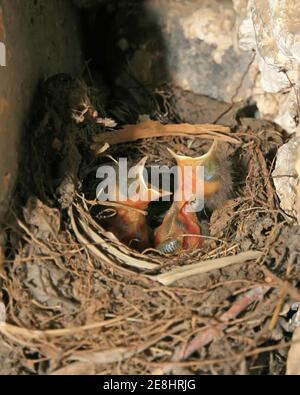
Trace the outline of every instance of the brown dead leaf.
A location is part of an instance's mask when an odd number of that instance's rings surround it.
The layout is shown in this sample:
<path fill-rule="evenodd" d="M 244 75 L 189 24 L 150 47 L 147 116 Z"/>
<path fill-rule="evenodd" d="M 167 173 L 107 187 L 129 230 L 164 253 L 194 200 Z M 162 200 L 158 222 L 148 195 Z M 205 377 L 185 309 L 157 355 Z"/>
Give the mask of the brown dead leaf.
<path fill-rule="evenodd" d="M 28 288 L 34 300 L 43 306 L 46 306 L 61 312 L 66 315 L 74 313 L 78 305 L 72 294 L 72 292 L 67 280 L 69 275 L 55 266 L 52 262 L 38 261 L 37 260 L 33 263 L 26 264 L 26 277 L 24 283 Z"/>
<path fill-rule="evenodd" d="M 34 197 L 28 199 L 26 207 L 24 207 L 23 212 L 26 223 L 34 228 L 34 234 L 39 236 L 42 239 L 47 239 L 50 235 L 55 236 L 58 234 L 60 227 L 60 214 L 58 210 L 47 206 L 38 199 Z"/>

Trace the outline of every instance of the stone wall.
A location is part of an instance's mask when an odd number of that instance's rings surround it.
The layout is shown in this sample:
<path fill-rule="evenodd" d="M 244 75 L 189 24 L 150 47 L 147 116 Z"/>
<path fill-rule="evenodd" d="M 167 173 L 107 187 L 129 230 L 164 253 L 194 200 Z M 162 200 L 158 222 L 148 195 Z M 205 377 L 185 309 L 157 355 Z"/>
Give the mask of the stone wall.
<path fill-rule="evenodd" d="M 259 73 L 252 95 L 257 104 L 259 110 L 262 117 L 275 121 L 294 137 L 284 146 L 279 151 L 275 169 L 273 173 L 274 181 L 283 209 L 290 214 L 297 215 L 300 222 L 300 188 L 299 184 L 300 168 L 300 142 L 299 116 L 300 88 L 300 11 L 299 2 L 292 0 L 233 0 L 234 8 L 239 16 L 237 22 L 239 43 L 241 48 L 247 51 L 254 50 L 256 54 L 254 67 L 257 67 Z"/>

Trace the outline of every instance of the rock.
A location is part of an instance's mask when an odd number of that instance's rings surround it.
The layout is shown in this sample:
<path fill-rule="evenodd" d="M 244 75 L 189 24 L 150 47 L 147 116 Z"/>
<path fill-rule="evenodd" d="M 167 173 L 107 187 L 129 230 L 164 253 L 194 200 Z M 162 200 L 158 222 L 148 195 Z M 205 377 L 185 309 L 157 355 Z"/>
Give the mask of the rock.
<path fill-rule="evenodd" d="M 290 133 L 294 132 L 298 124 L 298 118 L 295 114 L 297 107 L 295 92 L 299 80 L 300 30 L 300 9 L 293 0 L 271 0 L 267 2 L 263 0 L 235 0 L 234 4 L 236 12 L 243 16 L 239 21 L 238 31 L 240 48 L 245 50 L 256 49 L 256 62 L 259 72 L 259 77 L 256 82 L 253 97 L 257 102 L 258 108 L 262 116 L 276 122 Z M 295 83 L 295 89 L 291 86 Z"/>
<path fill-rule="evenodd" d="M 174 94 L 174 103 L 176 106 L 176 111 L 180 116 L 182 121 L 185 122 L 198 124 L 199 123 L 212 123 L 216 122 L 220 124 L 232 127 L 235 124 L 238 111 L 242 109 L 243 105 L 242 103 L 237 103 L 231 104 L 213 99 L 208 96 L 195 93 L 191 91 L 185 91 L 181 89 L 173 90 Z"/>
<path fill-rule="evenodd" d="M 295 166 L 300 141 L 297 137 L 293 138 L 287 143 L 280 147 L 278 151 L 276 163 L 275 168 L 272 175 L 278 196 L 279 196 L 281 208 L 289 214 L 291 215 L 295 215 L 296 189 L 298 182 Z"/>
<path fill-rule="evenodd" d="M 298 146 L 298 150 L 297 159 L 295 165 L 296 170 L 298 175 L 298 179 L 297 194 L 296 206 L 297 218 L 299 225 L 300 223 L 300 181 L 299 183 L 300 177 L 300 143 Z M 298 136 L 300 136 L 300 131 L 298 126 Z"/>
<path fill-rule="evenodd" d="M 280 102 L 277 115 L 275 117 L 274 121 L 284 128 L 287 132 L 291 133 L 295 132 L 295 127 L 298 123 L 298 112 L 299 110 L 295 93 L 293 89 L 286 95 L 278 95 Z"/>
<path fill-rule="evenodd" d="M 143 5 L 135 5 L 129 9 L 121 9 L 116 13 L 113 25 L 111 39 L 107 44 L 108 52 L 106 57 L 110 66 L 111 78 L 121 86 L 127 86 L 136 79 L 140 82 L 158 85 L 169 81 L 178 88 L 230 103 L 233 97 L 236 102 L 248 98 L 252 88 L 252 79 L 248 75 L 241 84 L 253 56 L 251 52 L 245 52 L 240 50 L 237 45 L 235 26 L 236 15 L 231 1 L 217 0 L 188 0 L 184 2 L 159 0 L 151 0 Z"/>
<path fill-rule="evenodd" d="M 238 19 L 238 31 L 240 48 L 246 50 L 255 49 L 257 54 L 255 62 L 259 71 L 253 92 L 253 97 L 262 116 L 277 123 L 289 133 L 295 133 L 300 136 L 298 125 L 299 121 L 299 100 L 296 99 L 299 95 L 300 59 L 300 7 L 294 0 L 234 0 L 234 6 L 236 13 L 242 15 Z M 300 153 L 297 155 L 297 139 L 293 139 L 279 150 L 276 166 L 273 176 L 292 173 L 293 177 L 286 177 L 274 178 L 275 186 L 283 209 L 290 213 L 296 212 L 300 221 L 300 189 L 298 185 L 298 197 L 296 197 L 297 175 L 295 171 L 295 162 Z M 294 207 L 297 199 L 297 207 Z M 297 166 L 299 167 L 299 158 Z"/>

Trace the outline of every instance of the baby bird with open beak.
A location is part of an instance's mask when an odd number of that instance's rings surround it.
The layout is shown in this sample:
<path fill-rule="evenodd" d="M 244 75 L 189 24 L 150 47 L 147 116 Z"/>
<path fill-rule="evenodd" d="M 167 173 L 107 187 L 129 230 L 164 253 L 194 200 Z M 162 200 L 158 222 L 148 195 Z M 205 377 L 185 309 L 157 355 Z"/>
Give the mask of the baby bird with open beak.
<path fill-rule="evenodd" d="M 190 250 L 199 248 L 203 245 L 203 241 L 201 237 L 201 226 L 197 214 L 199 208 L 207 207 L 209 209 L 214 209 L 221 206 L 224 201 L 229 197 L 232 187 L 231 171 L 229 162 L 222 153 L 220 144 L 215 140 L 207 153 L 199 157 L 194 158 L 175 154 L 172 150 L 168 149 L 171 154 L 176 160 L 178 168 L 181 174 L 181 179 L 177 188 L 182 188 L 190 183 L 190 195 L 186 196 L 182 192 L 182 200 L 178 201 L 174 200 L 162 223 L 155 232 L 155 238 L 154 242 L 156 249 L 164 253 L 177 253 L 183 250 Z M 184 176 L 186 167 L 190 167 L 191 171 L 187 176 Z M 202 177 L 197 177 L 199 168 L 203 167 Z M 197 189 L 199 182 L 203 184 Z"/>
<path fill-rule="evenodd" d="M 170 193 L 162 192 L 150 186 L 145 182 L 144 173 L 147 157 L 145 157 L 135 165 L 135 177 L 128 179 L 127 188 L 128 195 L 124 197 L 124 191 L 121 191 L 118 180 L 119 178 L 119 167 L 117 163 L 114 167 L 116 171 L 116 181 L 114 195 L 116 198 L 111 202 L 118 203 L 114 207 L 115 215 L 109 219 L 108 230 L 112 232 L 121 242 L 139 251 L 142 251 L 150 247 L 149 227 L 148 226 L 146 216 L 146 211 L 151 201 L 159 199 L 162 196 Z M 136 193 L 136 197 L 129 193 L 132 186 Z"/>

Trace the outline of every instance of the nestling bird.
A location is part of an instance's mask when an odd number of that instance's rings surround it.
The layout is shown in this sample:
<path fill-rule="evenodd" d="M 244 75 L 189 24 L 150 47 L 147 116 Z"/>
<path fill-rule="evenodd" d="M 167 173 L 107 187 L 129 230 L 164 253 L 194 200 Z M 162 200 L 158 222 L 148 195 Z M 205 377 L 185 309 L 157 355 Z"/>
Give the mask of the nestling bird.
<path fill-rule="evenodd" d="M 204 181 L 203 185 L 204 197 L 204 207 L 211 210 L 221 207 L 225 200 L 229 198 L 232 192 L 232 186 L 231 163 L 228 157 L 225 144 L 216 140 L 214 140 L 208 152 L 201 156 L 195 158 L 187 156 L 179 155 L 175 154 L 172 150 L 167 149 L 176 160 L 177 164 L 182 172 L 185 166 L 191 166 L 193 170 L 191 183 L 193 191 L 196 190 L 196 170 L 197 166 L 204 166 Z"/>
<path fill-rule="evenodd" d="M 203 242 L 201 236 L 201 228 L 196 212 L 189 211 L 189 206 L 194 203 L 181 201 L 181 202 L 174 201 L 171 207 L 168 211 L 163 222 L 156 231 L 155 234 L 154 244 L 156 249 L 166 254 L 177 253 L 183 250 L 188 250 L 200 248 Z"/>
<path fill-rule="evenodd" d="M 197 166 L 204 166 L 204 172 L 202 181 L 204 206 L 210 209 L 214 209 L 221 206 L 224 201 L 228 198 L 231 192 L 232 186 L 230 163 L 224 156 L 220 150 L 221 148 L 218 142 L 214 141 L 211 147 L 207 153 L 199 157 L 194 158 L 175 154 L 172 150 L 168 149 L 172 156 L 176 159 L 177 165 L 183 176 L 185 166 L 191 166 L 192 172 L 187 180 L 191 185 L 191 194 L 185 198 L 183 196 L 181 201 L 174 201 L 171 207 L 167 213 L 162 223 L 156 230 L 154 243 L 156 248 L 162 252 L 167 253 L 177 253 L 183 250 L 188 250 L 202 247 L 203 242 L 201 235 L 201 226 L 196 211 L 191 210 L 193 205 L 197 205 L 202 197 L 197 195 L 196 183 L 200 180 L 196 177 L 197 171 Z M 182 180 L 178 187 L 183 188 L 184 180 Z"/>
<path fill-rule="evenodd" d="M 147 157 L 145 157 L 135 166 L 137 169 L 136 177 L 129 180 L 127 186 L 129 191 L 134 182 L 138 187 L 139 198 L 137 200 L 133 200 L 129 197 L 121 201 L 120 197 L 122 194 L 120 190 L 118 181 L 116 184 L 116 193 L 117 199 L 113 201 L 119 205 L 114 207 L 116 214 L 109 220 L 108 229 L 110 231 L 123 243 L 139 251 L 142 251 L 150 246 L 149 228 L 147 222 L 145 210 L 147 209 L 151 201 L 156 200 L 169 193 L 157 190 L 147 184 L 144 179 L 143 174 Z M 118 176 L 119 167 L 115 166 L 116 171 Z"/>

